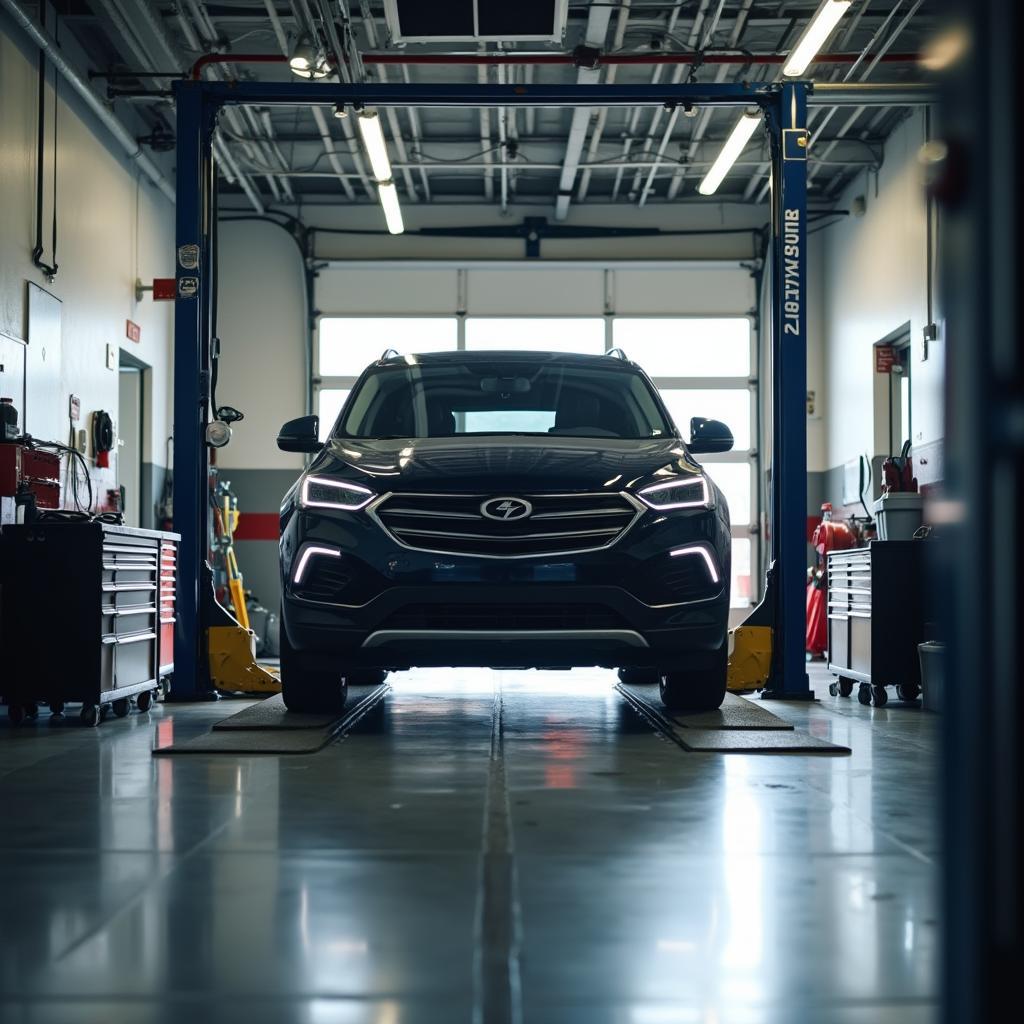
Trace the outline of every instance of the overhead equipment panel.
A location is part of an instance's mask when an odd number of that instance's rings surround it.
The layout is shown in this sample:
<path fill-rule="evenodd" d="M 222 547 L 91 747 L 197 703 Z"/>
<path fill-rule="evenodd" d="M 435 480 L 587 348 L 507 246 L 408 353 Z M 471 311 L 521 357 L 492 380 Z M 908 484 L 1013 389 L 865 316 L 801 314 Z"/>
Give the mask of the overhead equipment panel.
<path fill-rule="evenodd" d="M 392 43 L 491 42 L 562 42 L 566 24 L 568 0 L 519 0 L 511 4 L 506 0 L 447 0 L 442 4 L 426 4 L 419 0 L 384 0 L 385 13 Z"/>

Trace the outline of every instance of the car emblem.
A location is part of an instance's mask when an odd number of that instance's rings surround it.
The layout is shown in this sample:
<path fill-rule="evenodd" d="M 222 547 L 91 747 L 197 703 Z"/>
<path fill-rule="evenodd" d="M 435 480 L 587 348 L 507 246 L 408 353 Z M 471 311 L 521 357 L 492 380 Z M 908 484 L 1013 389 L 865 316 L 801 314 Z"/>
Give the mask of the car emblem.
<path fill-rule="evenodd" d="M 511 521 L 520 520 L 528 517 L 532 514 L 533 508 L 532 504 L 524 499 L 505 497 L 500 497 L 487 500 L 481 504 L 480 509 L 483 516 L 492 520 L 505 521 Z"/>

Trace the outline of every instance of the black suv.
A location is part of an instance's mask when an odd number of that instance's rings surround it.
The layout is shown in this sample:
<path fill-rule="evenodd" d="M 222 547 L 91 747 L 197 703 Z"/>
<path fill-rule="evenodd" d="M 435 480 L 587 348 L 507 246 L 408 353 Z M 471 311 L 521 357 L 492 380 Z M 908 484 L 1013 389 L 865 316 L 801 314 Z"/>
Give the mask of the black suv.
<path fill-rule="evenodd" d="M 473 666 L 509 668 L 615 667 L 624 679 L 660 681 L 662 701 L 673 710 L 717 708 L 725 696 L 731 541 L 725 498 L 692 456 L 696 453 L 728 451 L 734 442 L 727 426 L 696 417 L 684 443 L 647 374 L 623 357 L 517 352 L 450 352 L 383 357 L 364 371 L 353 388 L 325 445 L 318 441 L 318 417 L 309 416 L 286 423 L 277 438 L 281 450 L 316 454 L 282 502 L 280 547 L 282 578 L 281 666 L 284 700 L 292 711 L 341 710 L 349 682 L 382 680 L 385 672 L 419 666 Z"/>

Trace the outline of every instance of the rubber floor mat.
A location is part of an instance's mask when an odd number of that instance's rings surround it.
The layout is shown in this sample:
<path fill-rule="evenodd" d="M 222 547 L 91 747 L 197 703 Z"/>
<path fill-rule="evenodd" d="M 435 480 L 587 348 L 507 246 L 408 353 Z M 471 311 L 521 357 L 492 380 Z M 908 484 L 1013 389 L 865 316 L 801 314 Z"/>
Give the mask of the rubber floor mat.
<path fill-rule="evenodd" d="M 619 683 L 618 689 L 624 698 L 657 732 L 689 752 L 701 752 L 851 754 L 850 749 L 787 726 L 768 711 L 755 705 L 753 709 L 769 716 L 781 724 L 770 727 L 746 725 L 703 727 L 691 724 L 711 713 L 677 720 L 668 716 L 654 688 L 627 687 Z M 734 695 L 729 695 L 719 711 L 724 720 L 735 703 L 744 699 Z M 748 724 L 751 720 L 743 708 L 736 711 Z"/>
<path fill-rule="evenodd" d="M 214 725 L 210 732 L 179 743 L 153 749 L 154 755 L 199 754 L 293 754 L 314 753 L 349 731 L 382 700 L 391 687 L 387 683 L 374 687 L 351 687 L 347 707 L 342 715 L 326 716 L 294 715 L 285 709 L 279 694 Z M 242 724 L 225 724 L 242 718 Z"/>
<path fill-rule="evenodd" d="M 748 700 L 736 694 L 727 693 L 721 707 L 712 711 L 691 714 L 683 713 L 671 713 L 662 705 L 656 688 L 619 684 L 619 689 L 628 692 L 638 699 L 655 708 L 660 709 L 660 713 L 676 725 L 688 728 L 715 730 L 739 730 L 770 729 L 792 731 L 793 725 L 776 716 L 755 700 Z"/>
<path fill-rule="evenodd" d="M 737 730 L 681 728 L 674 732 L 678 742 L 688 750 L 698 752 L 789 753 L 814 753 L 851 754 L 851 749 L 799 731 L 741 729 Z"/>

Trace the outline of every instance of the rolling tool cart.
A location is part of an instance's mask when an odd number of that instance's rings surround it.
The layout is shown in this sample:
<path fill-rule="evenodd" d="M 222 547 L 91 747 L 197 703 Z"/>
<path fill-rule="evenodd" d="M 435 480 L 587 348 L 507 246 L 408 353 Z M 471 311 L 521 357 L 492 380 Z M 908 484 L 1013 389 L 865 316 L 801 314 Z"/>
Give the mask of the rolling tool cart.
<path fill-rule="evenodd" d="M 924 640 L 923 585 L 925 541 L 872 541 L 867 547 L 828 553 L 828 599 L 829 669 L 838 679 L 829 686 L 830 694 L 849 697 L 858 683 L 858 701 L 881 708 L 888 702 L 887 686 L 894 686 L 900 701 L 916 701 L 921 691 L 917 645 Z"/>
<path fill-rule="evenodd" d="M 173 668 L 168 647 L 173 637 L 174 581 L 178 535 L 130 528 L 96 520 L 69 521 L 45 520 L 29 525 L 6 526 L 0 534 L 0 582 L 2 589 L 0 664 L 2 671 L 0 687 L 14 725 L 36 714 L 39 703 L 47 703 L 54 714 L 62 713 L 67 702 L 81 703 L 81 720 L 88 725 L 97 725 L 108 710 L 123 718 L 134 703 L 140 711 L 147 711 L 158 694 L 161 677 Z"/>

